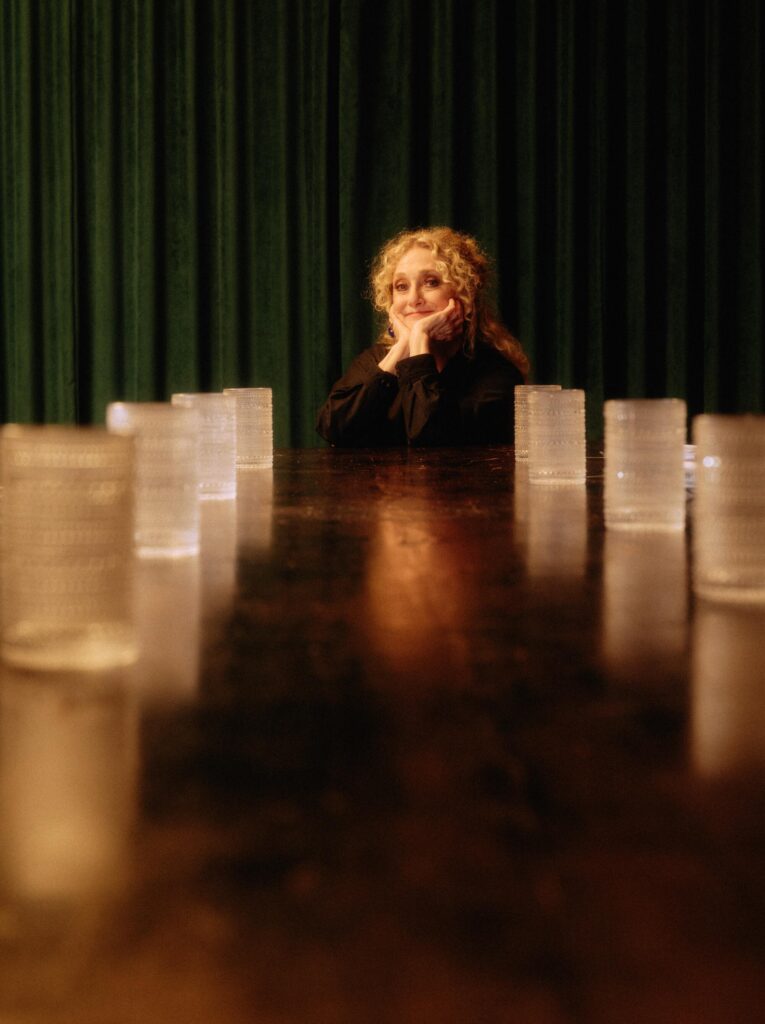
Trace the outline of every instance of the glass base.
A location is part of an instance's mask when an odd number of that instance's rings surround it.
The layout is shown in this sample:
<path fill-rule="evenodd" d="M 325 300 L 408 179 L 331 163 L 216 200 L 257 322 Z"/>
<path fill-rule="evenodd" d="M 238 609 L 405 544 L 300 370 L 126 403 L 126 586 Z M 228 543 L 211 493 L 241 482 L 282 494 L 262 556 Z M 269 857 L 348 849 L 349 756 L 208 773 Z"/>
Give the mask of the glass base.
<path fill-rule="evenodd" d="M 23 622 L 5 630 L 2 645 L 2 658 L 7 663 L 21 668 L 37 670 L 100 670 L 130 665 L 136 661 L 139 651 L 132 628 L 126 625 L 101 623 L 67 627 Z"/>

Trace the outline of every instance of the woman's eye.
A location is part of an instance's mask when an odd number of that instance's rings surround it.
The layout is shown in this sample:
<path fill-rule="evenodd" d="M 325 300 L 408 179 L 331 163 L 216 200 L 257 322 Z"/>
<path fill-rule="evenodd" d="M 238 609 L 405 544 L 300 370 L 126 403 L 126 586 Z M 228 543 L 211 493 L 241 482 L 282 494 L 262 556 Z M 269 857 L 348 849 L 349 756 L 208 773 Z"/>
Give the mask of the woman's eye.
<path fill-rule="evenodd" d="M 441 283 L 439 279 L 435 278 L 428 278 L 426 281 L 426 285 L 432 288 L 439 287 Z"/>
<path fill-rule="evenodd" d="M 407 286 L 405 282 L 398 282 L 394 285 L 394 289 L 398 291 L 407 291 Z"/>

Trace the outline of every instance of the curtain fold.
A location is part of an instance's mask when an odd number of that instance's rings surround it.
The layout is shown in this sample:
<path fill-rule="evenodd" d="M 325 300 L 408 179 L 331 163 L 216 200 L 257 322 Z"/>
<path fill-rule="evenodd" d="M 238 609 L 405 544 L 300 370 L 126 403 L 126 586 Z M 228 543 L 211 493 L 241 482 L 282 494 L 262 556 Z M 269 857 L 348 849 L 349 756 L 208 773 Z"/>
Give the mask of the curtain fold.
<path fill-rule="evenodd" d="M 763 162 L 765 25 L 757 0 L 632 0 L 481 0 L 285 0 L 0 0 L 0 418 L 6 421 L 103 422 L 105 404 L 116 399 L 166 399 L 174 391 L 253 385 L 274 387 L 276 444 L 313 445 L 315 412 L 332 381 L 379 329 L 366 295 L 369 261 L 385 238 L 406 227 L 444 222 L 477 235 L 496 260 L 498 307 L 531 356 L 534 378 L 587 389 L 589 436 L 601 431 L 605 397 L 675 395 L 687 398 L 690 411 L 763 411 L 764 385 Z"/>

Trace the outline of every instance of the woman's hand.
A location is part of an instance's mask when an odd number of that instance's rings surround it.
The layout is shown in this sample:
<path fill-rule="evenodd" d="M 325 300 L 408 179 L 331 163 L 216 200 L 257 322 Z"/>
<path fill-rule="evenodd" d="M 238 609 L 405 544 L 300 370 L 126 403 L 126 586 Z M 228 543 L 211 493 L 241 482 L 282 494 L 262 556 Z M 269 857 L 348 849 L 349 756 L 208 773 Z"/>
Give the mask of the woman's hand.
<path fill-rule="evenodd" d="M 400 360 L 406 358 L 410 355 L 409 345 L 410 337 L 410 329 L 399 315 L 394 312 L 393 307 L 388 310 L 390 327 L 393 331 L 395 339 L 388 352 L 378 365 L 380 370 L 391 373 L 395 372 L 395 367 Z"/>
<path fill-rule="evenodd" d="M 416 321 L 410 330 L 409 345 L 410 356 L 431 353 L 430 341 L 439 343 L 453 341 L 458 334 L 464 318 L 461 303 L 452 297 L 444 309 Z"/>

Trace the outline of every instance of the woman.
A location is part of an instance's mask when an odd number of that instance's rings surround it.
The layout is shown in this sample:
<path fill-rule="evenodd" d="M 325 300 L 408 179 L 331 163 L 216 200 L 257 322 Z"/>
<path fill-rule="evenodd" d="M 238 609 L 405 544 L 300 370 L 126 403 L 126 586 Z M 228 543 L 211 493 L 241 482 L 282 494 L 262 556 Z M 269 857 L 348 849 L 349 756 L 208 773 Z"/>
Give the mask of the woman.
<path fill-rule="evenodd" d="M 387 315 L 387 325 L 377 343 L 359 355 L 332 389 L 318 416 L 317 430 L 332 445 L 354 446 L 506 443 L 512 441 L 514 385 L 525 382 L 529 363 L 518 341 L 502 325 L 489 306 L 486 293 L 489 260 L 473 238 L 444 226 L 401 233 L 385 244 L 373 263 L 371 279 L 374 307 Z"/>

